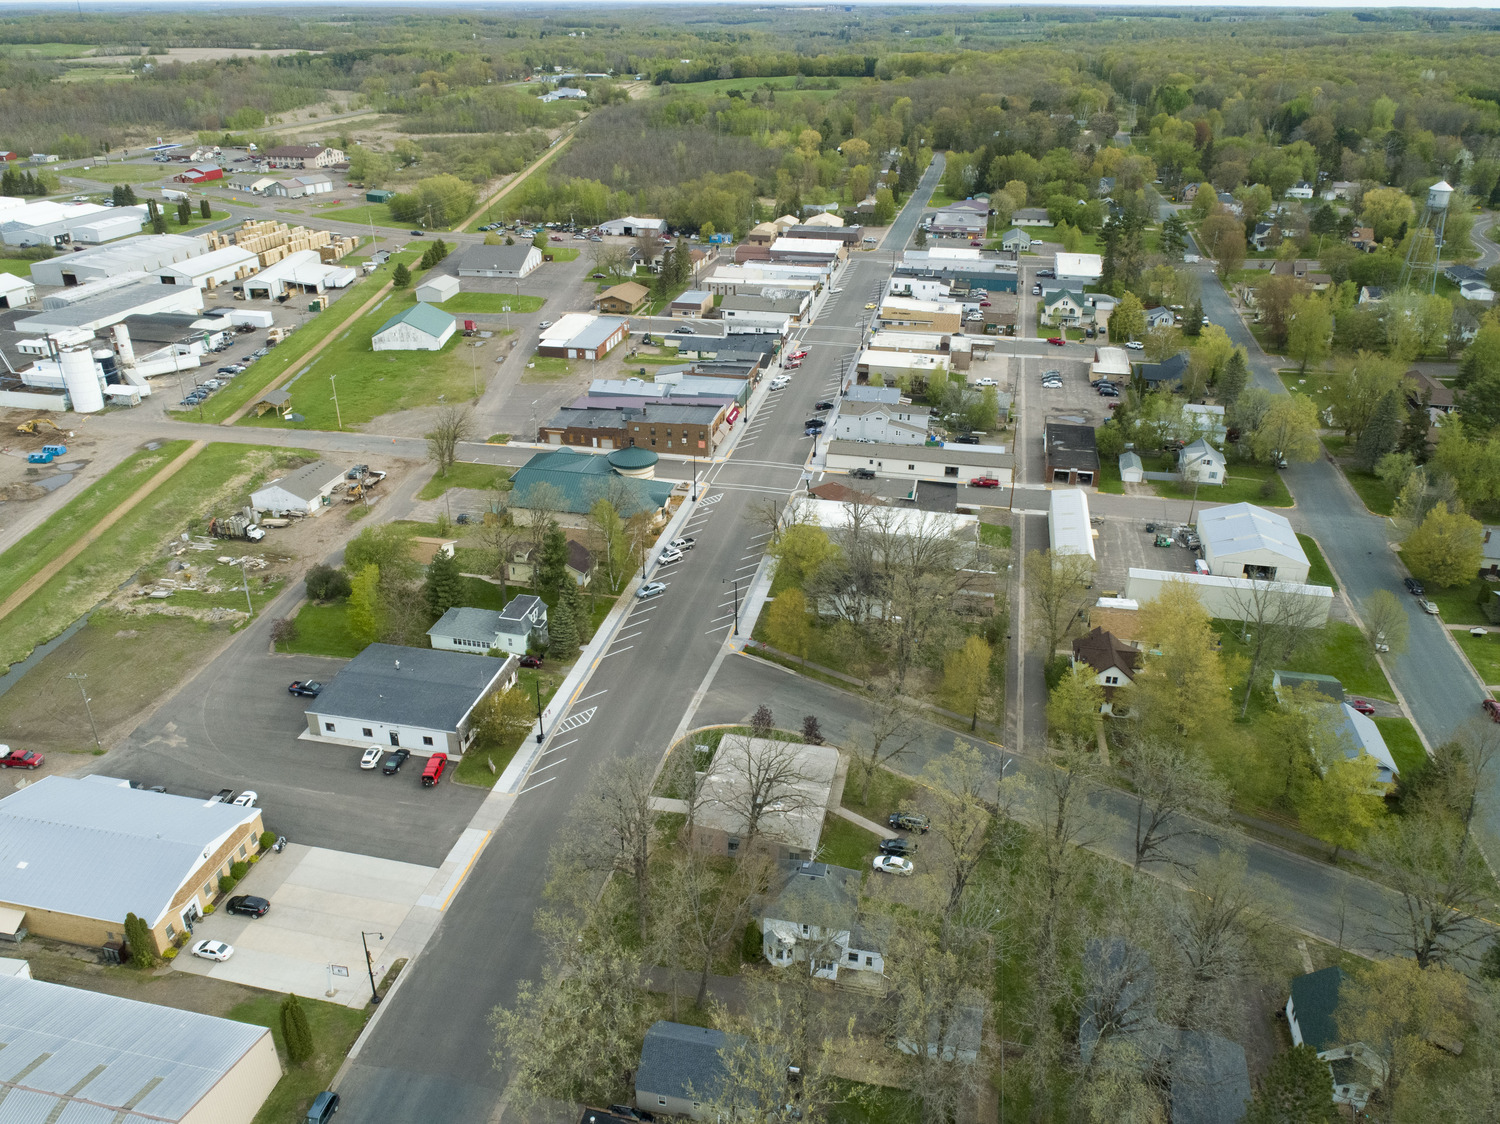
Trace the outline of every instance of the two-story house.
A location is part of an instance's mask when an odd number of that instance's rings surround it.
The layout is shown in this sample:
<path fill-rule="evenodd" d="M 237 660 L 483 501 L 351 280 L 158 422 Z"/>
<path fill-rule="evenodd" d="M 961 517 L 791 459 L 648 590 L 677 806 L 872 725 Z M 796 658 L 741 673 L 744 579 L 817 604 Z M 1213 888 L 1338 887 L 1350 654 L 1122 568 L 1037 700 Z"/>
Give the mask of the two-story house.
<path fill-rule="evenodd" d="M 1223 453 L 1200 437 L 1180 450 L 1177 471 L 1184 481 L 1200 484 L 1224 485 L 1226 477 L 1226 460 Z"/>
<path fill-rule="evenodd" d="M 817 862 L 800 861 L 788 864 L 780 890 L 762 911 L 763 955 L 778 969 L 804 963 L 811 974 L 822 979 L 837 980 L 840 970 L 867 972 L 883 975 L 884 963 L 880 939 L 859 923 L 857 901 L 861 872 Z"/>
<path fill-rule="evenodd" d="M 1108 714 L 1116 713 L 1116 699 L 1118 692 L 1133 683 L 1134 676 L 1141 666 L 1142 652 L 1105 629 L 1096 626 L 1090 633 L 1073 640 L 1073 666 L 1085 669 L 1103 690 L 1105 700 L 1100 712 Z M 1123 714 L 1124 706 L 1118 709 Z"/>
<path fill-rule="evenodd" d="M 427 631 L 433 649 L 485 654 L 492 650 L 504 651 L 514 655 L 525 655 L 534 642 L 537 647 L 545 646 L 548 640 L 546 606 L 539 596 L 522 594 L 512 599 L 502 611 L 463 607 L 452 607 Z"/>
<path fill-rule="evenodd" d="M 833 427 L 834 439 L 861 441 L 890 444 L 923 445 L 927 440 L 930 412 L 928 408 L 900 404 L 890 405 L 882 403 L 845 401 L 840 408 Z"/>
<path fill-rule="evenodd" d="M 1048 324 L 1065 327 L 1077 327 L 1084 316 L 1087 305 L 1083 294 L 1064 289 L 1046 291 L 1043 298 L 1043 318 Z"/>

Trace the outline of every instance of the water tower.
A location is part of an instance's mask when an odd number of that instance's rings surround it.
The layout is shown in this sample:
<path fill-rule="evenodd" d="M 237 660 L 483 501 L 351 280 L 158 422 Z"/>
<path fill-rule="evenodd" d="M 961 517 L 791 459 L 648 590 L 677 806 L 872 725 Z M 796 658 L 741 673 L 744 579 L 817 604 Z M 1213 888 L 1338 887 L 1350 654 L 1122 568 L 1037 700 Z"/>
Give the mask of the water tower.
<path fill-rule="evenodd" d="M 1445 222 L 1451 198 L 1455 189 L 1445 181 L 1440 181 L 1429 188 L 1422 213 L 1417 225 L 1413 228 L 1399 283 L 1399 287 L 1434 292 L 1443 245 Z"/>

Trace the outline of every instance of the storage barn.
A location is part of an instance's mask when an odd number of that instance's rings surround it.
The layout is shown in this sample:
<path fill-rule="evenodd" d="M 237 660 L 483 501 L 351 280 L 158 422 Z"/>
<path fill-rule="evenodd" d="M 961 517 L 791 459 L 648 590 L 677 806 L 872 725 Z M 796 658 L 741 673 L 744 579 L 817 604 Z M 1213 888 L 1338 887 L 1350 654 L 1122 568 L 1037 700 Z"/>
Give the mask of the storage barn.
<path fill-rule="evenodd" d="M 429 304 L 418 303 L 391 317 L 372 337 L 372 349 L 376 351 L 405 350 L 439 351 L 456 332 L 456 317 Z"/>

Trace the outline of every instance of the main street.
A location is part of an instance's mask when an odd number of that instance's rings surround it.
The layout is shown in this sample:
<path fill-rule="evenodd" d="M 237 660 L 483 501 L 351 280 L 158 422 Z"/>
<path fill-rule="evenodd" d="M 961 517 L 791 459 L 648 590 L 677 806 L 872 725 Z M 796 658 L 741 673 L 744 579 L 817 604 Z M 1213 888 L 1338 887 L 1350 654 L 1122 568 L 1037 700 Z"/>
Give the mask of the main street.
<path fill-rule="evenodd" d="M 854 255 L 835 283 L 846 291 L 806 333 L 812 352 L 787 389 L 766 394 L 749 418 L 732 456 L 709 469 L 685 528 L 698 542 L 683 562 L 651 576 L 668 584 L 663 596 L 634 605 L 572 703 L 557 716 L 566 730 L 554 734 L 422 956 L 412 966 L 339 1085 L 347 1118 L 355 1124 L 433 1119 L 477 1121 L 493 1118 L 504 1085 L 492 1063 L 489 1011 L 514 1000 L 519 981 L 539 978 L 545 957 L 532 921 L 543 900 L 547 854 L 571 815 L 577 797 L 597 763 L 614 758 L 659 758 L 689 714 L 696 691 L 706 687 L 733 629 L 736 598 L 760 563 L 767 537 L 746 518 L 748 505 L 759 495 L 785 501 L 799 482 L 813 445 L 802 424 L 817 400 L 832 394 L 863 336 L 865 294 L 886 276 L 888 257 L 874 253 Z M 941 171 L 934 163 L 891 230 L 886 248 L 904 245 Z"/>

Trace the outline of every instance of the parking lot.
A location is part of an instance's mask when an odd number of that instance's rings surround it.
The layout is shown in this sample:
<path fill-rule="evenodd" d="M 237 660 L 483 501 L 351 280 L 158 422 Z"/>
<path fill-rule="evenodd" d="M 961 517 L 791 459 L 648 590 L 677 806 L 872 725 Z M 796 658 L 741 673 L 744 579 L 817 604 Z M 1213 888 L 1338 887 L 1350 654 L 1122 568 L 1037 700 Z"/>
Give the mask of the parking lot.
<path fill-rule="evenodd" d="M 149 785 L 164 785 L 169 793 L 209 797 L 225 788 L 255 790 L 267 827 L 297 843 L 436 868 L 444 860 L 484 798 L 483 790 L 446 782 L 430 789 L 420 786 L 421 758 L 413 758 L 396 776 L 359 768 L 360 749 L 303 741 L 305 700 L 290 696 L 286 687 L 293 679 L 331 680 L 345 661 L 312 657 L 268 655 L 262 633 L 269 628 L 269 614 L 251 626 L 256 633 L 230 645 L 135 730 L 123 745 L 97 761 L 93 771 Z"/>
<path fill-rule="evenodd" d="M 1045 355 L 1040 359 L 1030 359 L 1025 365 L 1025 376 L 1034 384 L 1028 388 L 1028 401 L 1043 412 L 1035 425 L 1039 431 L 1042 422 L 1053 420 L 1074 424 L 1096 426 L 1112 415 L 1109 404 L 1116 400 L 1103 398 L 1090 385 L 1089 369 L 1091 353 L 1076 349 L 1066 352 L 1059 348 L 1057 355 Z M 1040 383 L 1046 371 L 1057 371 L 1061 374 L 1062 387 L 1057 389 L 1044 388 Z"/>
<path fill-rule="evenodd" d="M 1190 573 L 1199 554 L 1175 543 L 1170 547 L 1155 547 L 1156 534 L 1144 530 L 1151 518 L 1151 501 L 1142 499 L 1139 516 L 1106 516 L 1094 526 L 1098 572 L 1095 585 L 1101 596 L 1114 595 L 1124 596 L 1129 568 L 1139 568 Z M 1177 524 L 1158 523 L 1170 533 Z"/>

